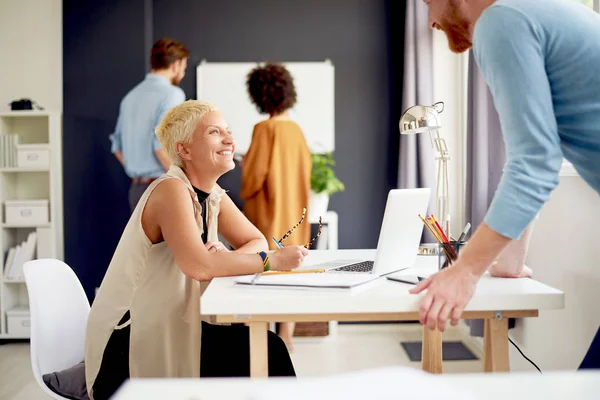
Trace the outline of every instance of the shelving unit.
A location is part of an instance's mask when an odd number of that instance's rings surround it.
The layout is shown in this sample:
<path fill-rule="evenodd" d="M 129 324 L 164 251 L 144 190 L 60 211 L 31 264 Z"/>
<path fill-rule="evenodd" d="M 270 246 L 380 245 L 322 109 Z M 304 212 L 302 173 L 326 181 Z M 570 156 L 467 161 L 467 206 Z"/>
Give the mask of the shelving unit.
<path fill-rule="evenodd" d="M 62 118 L 60 113 L 43 111 L 0 111 L 0 134 L 19 134 L 19 144 L 44 144 L 48 146 L 50 160 L 47 166 L 25 167 L 16 165 L 0 167 L 0 208 L 1 212 L 0 223 L 0 246 L 2 253 L 0 280 L 0 339 L 27 339 L 30 335 L 22 330 L 16 333 L 8 331 L 8 321 L 7 312 L 29 306 L 26 286 L 23 279 L 7 279 L 5 269 L 9 249 L 25 241 L 30 233 L 36 231 L 37 237 L 36 251 L 32 254 L 34 259 L 49 257 L 64 260 L 63 230 L 62 139 Z M 48 223 L 22 225 L 7 222 L 6 200 L 41 200 L 48 200 Z M 6 155 L 0 153 L 0 159 Z"/>

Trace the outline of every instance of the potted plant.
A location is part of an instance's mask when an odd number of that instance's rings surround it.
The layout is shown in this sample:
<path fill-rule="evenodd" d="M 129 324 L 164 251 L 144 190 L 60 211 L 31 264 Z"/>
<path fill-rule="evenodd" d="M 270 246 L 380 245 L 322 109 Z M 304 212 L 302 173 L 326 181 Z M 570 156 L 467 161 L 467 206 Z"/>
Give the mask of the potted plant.
<path fill-rule="evenodd" d="M 313 152 L 312 157 L 311 190 L 310 200 L 308 209 L 309 213 L 309 217 L 313 217 L 323 216 L 327 211 L 330 196 L 334 193 L 345 190 L 345 186 L 336 176 L 332 167 L 336 165 L 331 153 L 317 154 Z"/>

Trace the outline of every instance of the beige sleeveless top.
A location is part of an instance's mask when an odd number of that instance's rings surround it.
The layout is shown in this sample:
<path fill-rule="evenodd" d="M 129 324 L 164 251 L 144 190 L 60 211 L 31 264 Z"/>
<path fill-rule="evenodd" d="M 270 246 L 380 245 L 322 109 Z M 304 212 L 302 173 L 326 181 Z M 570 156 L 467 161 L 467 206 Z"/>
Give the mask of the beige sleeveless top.
<path fill-rule="evenodd" d="M 131 377 L 200 377 L 201 318 L 200 313 L 200 296 L 209 283 L 201 283 L 184 275 L 176 263 L 172 254 L 166 243 L 152 244 L 145 234 L 141 222 L 142 212 L 149 196 L 159 183 L 167 179 L 179 179 L 187 185 L 193 202 L 198 230 L 203 231 L 201 208 L 193 188 L 182 169 L 172 165 L 169 171 L 151 184 L 141 198 L 124 231 L 90 311 L 86 334 L 85 363 L 86 380 L 89 396 L 93 400 L 92 387 L 99 371 L 105 347 L 113 331 L 131 324 L 129 361 Z M 207 241 L 217 241 L 219 205 L 224 190 L 216 184 L 207 200 Z M 119 321 L 129 309 L 131 318 L 125 324 L 118 326 Z"/>

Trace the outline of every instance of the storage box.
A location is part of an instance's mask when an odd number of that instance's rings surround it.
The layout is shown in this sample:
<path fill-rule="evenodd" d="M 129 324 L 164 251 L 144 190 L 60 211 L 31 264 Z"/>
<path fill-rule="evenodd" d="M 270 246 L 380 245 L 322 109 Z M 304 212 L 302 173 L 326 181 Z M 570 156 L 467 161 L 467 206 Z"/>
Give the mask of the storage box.
<path fill-rule="evenodd" d="M 50 148 L 48 144 L 16 144 L 17 156 L 17 167 L 22 168 L 41 168 L 45 169 L 50 167 Z"/>
<path fill-rule="evenodd" d="M 5 200 L 5 223 L 9 225 L 20 226 L 37 226 L 47 224 L 49 223 L 49 200 Z"/>
<path fill-rule="evenodd" d="M 6 311 L 7 325 L 7 333 L 10 335 L 29 337 L 30 335 L 30 312 L 28 307 L 22 306 L 18 306 Z"/>

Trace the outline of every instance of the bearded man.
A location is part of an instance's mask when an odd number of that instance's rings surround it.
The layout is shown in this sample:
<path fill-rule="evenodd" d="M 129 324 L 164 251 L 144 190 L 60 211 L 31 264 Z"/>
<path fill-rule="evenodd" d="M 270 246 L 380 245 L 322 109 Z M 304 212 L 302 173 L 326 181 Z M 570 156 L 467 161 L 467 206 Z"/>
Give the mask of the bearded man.
<path fill-rule="evenodd" d="M 412 294 L 427 290 L 420 304 L 420 322 L 430 329 L 444 330 L 447 320 L 456 325 L 475 290 L 478 281 L 512 240 L 517 240 L 536 216 L 558 184 L 563 157 L 570 161 L 583 179 L 596 191 L 600 191 L 600 15 L 571 0 L 425 0 L 430 12 L 430 27 L 445 31 L 451 51 L 459 53 L 473 48 L 475 60 L 489 87 L 500 119 L 507 157 L 502 177 L 485 219 L 453 265 L 423 281 L 413 289 Z M 580 368 L 600 368 L 600 329 Z M 527 276 L 530 272 L 521 266 L 511 277 Z"/>

